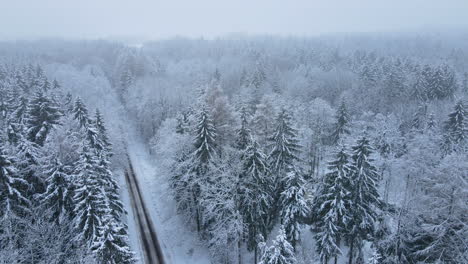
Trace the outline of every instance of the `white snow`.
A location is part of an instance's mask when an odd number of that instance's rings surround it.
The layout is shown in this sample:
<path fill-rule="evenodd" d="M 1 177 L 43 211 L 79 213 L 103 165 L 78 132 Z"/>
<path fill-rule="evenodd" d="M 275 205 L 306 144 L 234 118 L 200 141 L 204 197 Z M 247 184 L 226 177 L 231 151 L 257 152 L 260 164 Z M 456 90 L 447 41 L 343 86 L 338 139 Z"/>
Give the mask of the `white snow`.
<path fill-rule="evenodd" d="M 210 256 L 208 250 L 198 238 L 196 233 L 188 227 L 182 216 L 177 214 L 175 202 L 168 186 L 167 177 L 158 173 L 158 169 L 154 160 L 149 153 L 145 145 L 141 143 L 134 137 L 128 141 L 128 150 L 131 161 L 143 192 L 144 199 L 152 218 L 162 249 L 169 264 L 206 264 L 210 263 Z"/>

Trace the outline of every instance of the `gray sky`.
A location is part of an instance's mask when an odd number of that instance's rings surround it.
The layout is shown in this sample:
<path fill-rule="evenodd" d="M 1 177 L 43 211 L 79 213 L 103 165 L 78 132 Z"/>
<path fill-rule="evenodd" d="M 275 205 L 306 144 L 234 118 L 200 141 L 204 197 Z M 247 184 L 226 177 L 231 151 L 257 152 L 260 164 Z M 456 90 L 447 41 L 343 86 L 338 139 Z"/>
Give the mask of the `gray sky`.
<path fill-rule="evenodd" d="M 468 0 L 229 0 L 70 0 L 0 0 L 0 38 L 26 38 L 49 37 L 82 38 L 122 37 L 127 36 L 157 39 L 178 35 L 194 37 L 212 37 L 232 33 L 258 33 L 292 35 L 313 35 L 334 32 L 410 31 L 422 28 L 468 27 Z"/>

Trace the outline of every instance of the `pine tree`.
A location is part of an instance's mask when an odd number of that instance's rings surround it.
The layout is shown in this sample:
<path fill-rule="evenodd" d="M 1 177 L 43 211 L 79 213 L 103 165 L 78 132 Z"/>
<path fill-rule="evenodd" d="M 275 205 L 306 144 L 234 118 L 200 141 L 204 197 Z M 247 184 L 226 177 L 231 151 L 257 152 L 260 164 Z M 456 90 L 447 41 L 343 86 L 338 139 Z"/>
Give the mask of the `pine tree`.
<path fill-rule="evenodd" d="M 241 110 L 241 126 L 237 131 L 236 147 L 240 150 L 244 150 L 248 147 L 249 141 L 251 137 L 251 132 L 249 128 L 247 117 L 247 110 L 244 106 Z"/>
<path fill-rule="evenodd" d="M 194 145 L 194 151 L 191 156 L 191 167 L 186 177 L 184 185 L 188 187 L 192 197 L 192 207 L 191 209 L 194 213 L 197 226 L 197 231 L 201 231 L 201 225 L 202 219 L 199 197 L 201 194 L 200 186 L 203 185 L 202 183 L 207 181 L 207 174 L 209 165 L 212 164 L 213 159 L 217 157 L 216 130 L 210 117 L 207 108 L 203 106 L 198 115 L 198 124 L 196 125 L 195 132 L 196 133 Z"/>
<path fill-rule="evenodd" d="M 106 215 L 107 205 L 106 199 L 103 187 L 101 184 L 98 173 L 96 171 L 96 161 L 93 153 L 88 146 L 83 146 L 82 152 L 76 168 L 75 169 L 77 173 L 76 177 L 78 182 L 74 197 L 75 209 L 74 207 L 75 221 L 75 228 L 77 231 L 79 239 L 91 245 L 100 237 L 100 231 L 103 224 L 103 219 Z"/>
<path fill-rule="evenodd" d="M 62 115 L 61 111 L 56 102 L 48 98 L 40 91 L 37 91 L 34 95 L 28 106 L 27 115 L 27 120 L 26 124 L 28 136 L 29 140 L 43 146 L 49 132 L 56 126 L 60 124 L 59 120 Z"/>
<path fill-rule="evenodd" d="M 55 222 L 58 226 L 65 219 L 71 215 L 73 208 L 73 190 L 70 176 L 66 174 L 67 168 L 62 164 L 58 158 L 54 158 L 45 168 L 44 174 L 47 176 L 46 183 L 47 187 L 46 192 L 38 196 L 40 203 L 40 205 L 50 212 L 50 220 Z"/>
<path fill-rule="evenodd" d="M 298 172 L 294 167 L 290 167 L 289 171 L 283 181 L 284 191 L 281 193 L 279 202 L 280 206 L 280 212 L 281 222 L 285 229 L 287 239 L 295 250 L 297 242 L 300 240 L 301 221 L 309 214 L 309 206 L 306 197 L 305 182 L 300 172 Z"/>
<path fill-rule="evenodd" d="M 453 112 L 449 114 L 449 118 L 445 125 L 445 130 L 448 135 L 453 143 L 458 145 L 462 145 L 465 143 L 467 134 L 468 133 L 467 122 L 468 122 L 466 108 L 461 100 L 456 103 Z"/>
<path fill-rule="evenodd" d="M 242 196 L 240 206 L 242 215 L 247 228 L 246 237 L 248 250 L 254 250 L 255 263 L 257 261 L 258 249 L 257 245 L 258 235 L 267 236 L 269 231 L 269 224 L 271 221 L 270 213 L 273 201 L 271 194 L 271 182 L 268 177 L 269 173 L 265 154 L 261 150 L 259 145 L 254 139 L 250 139 L 243 158 L 243 166 L 241 183 L 242 185 Z"/>
<path fill-rule="evenodd" d="M 281 227 L 278 235 L 274 241 L 272 246 L 266 249 L 259 263 L 260 264 L 293 264 L 298 263 L 294 255 L 294 250 L 293 248 L 286 238 L 285 229 Z"/>
<path fill-rule="evenodd" d="M 348 111 L 345 102 L 346 101 L 342 101 L 335 117 L 336 118 L 336 122 L 335 127 L 331 136 L 333 144 L 337 144 L 339 141 L 345 134 L 348 135 L 350 134 L 349 127 L 350 119 Z"/>
<path fill-rule="evenodd" d="M 99 110 L 100 109 L 96 109 L 94 121 L 94 125 L 96 129 L 97 133 L 97 136 L 99 140 L 102 144 L 103 145 L 103 149 L 110 158 L 112 155 L 112 144 L 108 136 L 107 129 L 105 126 L 105 123 L 103 118 Z"/>
<path fill-rule="evenodd" d="M 198 116 L 198 123 L 196 126 L 196 136 L 194 144 L 195 150 L 194 157 L 198 165 L 196 169 L 199 173 L 203 173 L 203 172 L 208 164 L 216 155 L 216 151 L 217 147 L 216 142 L 216 131 L 208 112 L 207 108 L 203 106 Z"/>
<path fill-rule="evenodd" d="M 300 151 L 300 145 L 298 144 L 297 135 L 298 131 L 292 127 L 291 121 L 291 117 L 285 109 L 282 109 L 277 118 L 276 125 L 276 129 L 273 137 L 269 140 L 273 141 L 272 145 L 272 149 L 269 155 L 269 160 L 271 167 L 272 173 L 279 177 L 286 172 L 287 169 L 292 166 L 294 168 L 295 162 L 299 161 L 298 155 Z M 279 191 L 282 192 L 281 188 Z"/>
<path fill-rule="evenodd" d="M 100 234 L 99 238 L 93 244 L 91 248 L 98 259 L 99 263 L 114 264 L 126 264 L 135 263 L 134 252 L 131 251 L 127 241 L 128 239 L 126 234 L 125 227 L 119 224 L 113 219 L 109 218 L 105 218 L 103 224 Z"/>
<path fill-rule="evenodd" d="M 25 195 L 25 191 L 29 185 L 19 174 L 14 164 L 14 160 L 10 157 L 9 157 L 4 148 L 3 142 L 0 142 L 0 213 L 0 219 L 5 219 L 10 217 L 17 218 L 21 218 L 27 215 L 30 211 L 31 202 Z"/>
<path fill-rule="evenodd" d="M 72 112 L 73 112 L 74 119 L 78 121 L 78 122 L 82 128 L 87 127 L 89 123 L 89 120 L 88 111 L 86 107 L 81 100 L 81 99 L 82 98 L 78 97 L 75 102 Z"/>
<path fill-rule="evenodd" d="M 357 141 L 356 145 L 352 147 L 353 152 L 352 157 L 352 165 L 351 188 L 350 186 L 352 204 L 349 213 L 350 220 L 347 227 L 348 233 L 347 238 L 350 245 L 349 264 L 352 263 L 355 247 L 357 247 L 360 253 L 362 241 L 373 235 L 375 230 L 375 226 L 378 210 L 382 207 L 383 203 L 380 198 L 377 188 L 379 178 L 376 167 L 372 164 L 373 160 L 370 156 L 372 155 L 373 151 L 368 139 L 364 136 Z"/>
<path fill-rule="evenodd" d="M 346 152 L 344 146 L 336 155 L 334 160 L 329 162 L 328 167 L 329 172 L 325 176 L 322 184 L 314 200 L 312 211 L 316 219 L 316 225 L 319 231 L 315 237 L 317 241 L 317 250 L 323 263 L 327 263 L 330 258 L 335 257 L 341 253 L 340 246 L 340 241 L 345 236 L 346 224 L 348 220 L 348 213 L 351 207 L 350 184 L 351 170 L 349 156 Z"/>
<path fill-rule="evenodd" d="M 434 131 L 436 129 L 437 123 L 435 119 L 435 117 L 433 113 L 431 113 L 428 118 L 427 124 L 426 126 L 427 130 L 432 131 Z"/>
<path fill-rule="evenodd" d="M 425 124 L 427 109 L 427 105 L 419 105 L 417 110 L 413 117 L 411 128 L 412 130 L 422 132 L 425 128 Z"/>

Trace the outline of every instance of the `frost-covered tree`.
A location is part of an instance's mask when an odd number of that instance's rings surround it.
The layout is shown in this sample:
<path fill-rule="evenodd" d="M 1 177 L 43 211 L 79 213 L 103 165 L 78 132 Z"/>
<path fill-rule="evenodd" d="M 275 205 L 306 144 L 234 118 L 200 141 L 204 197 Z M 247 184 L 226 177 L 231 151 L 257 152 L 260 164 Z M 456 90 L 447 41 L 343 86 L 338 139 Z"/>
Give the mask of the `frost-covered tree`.
<path fill-rule="evenodd" d="M 257 261 L 258 255 L 258 235 L 267 236 L 269 231 L 269 225 L 272 220 L 270 213 L 273 201 L 271 186 L 271 181 L 267 164 L 266 156 L 262 151 L 259 145 L 254 139 L 250 139 L 244 155 L 243 156 L 242 177 L 240 181 L 242 185 L 241 188 L 241 198 L 240 205 L 241 211 L 246 227 L 246 237 L 248 250 L 253 250 L 255 261 Z"/>
<path fill-rule="evenodd" d="M 350 133 L 349 126 L 350 121 L 350 117 L 347 109 L 345 101 L 342 101 L 337 112 L 335 116 L 336 120 L 331 138 L 333 144 L 337 144 L 343 136 L 351 134 Z"/>
<path fill-rule="evenodd" d="M 128 239 L 124 225 L 119 224 L 113 219 L 109 218 L 105 218 L 101 229 L 99 238 L 94 242 L 91 248 L 96 256 L 97 260 L 101 263 L 112 264 L 128 264 L 135 263 L 136 261 L 133 250 L 132 252 L 128 244 Z"/>
<path fill-rule="evenodd" d="M 57 103 L 52 99 L 46 97 L 44 93 L 38 90 L 34 95 L 28 105 L 26 126 L 27 128 L 28 139 L 31 141 L 43 146 L 49 132 L 55 127 L 60 124 L 60 119 L 62 115 L 61 111 Z"/>
<path fill-rule="evenodd" d="M 449 137 L 452 143 L 459 146 L 464 146 L 468 132 L 467 125 L 468 121 L 466 108 L 463 101 L 459 100 L 456 104 L 453 112 L 449 114 L 449 118 L 445 125 L 445 131 Z"/>
<path fill-rule="evenodd" d="M 278 235 L 274 241 L 272 246 L 266 249 L 260 260 L 259 264 L 293 264 L 298 263 L 294 254 L 294 250 L 290 243 L 287 240 L 285 231 L 283 227 L 281 227 Z"/>
<path fill-rule="evenodd" d="M 268 157 L 272 172 L 276 178 L 275 182 L 278 186 L 276 191 L 278 195 L 282 192 L 280 176 L 281 178 L 283 176 L 289 167 L 294 167 L 296 162 L 299 161 L 300 146 L 297 137 L 298 131 L 293 127 L 291 118 L 288 112 L 284 109 L 282 109 L 277 118 L 276 123 L 276 128 L 274 134 L 271 138 L 271 150 Z"/>
<path fill-rule="evenodd" d="M 245 150 L 247 147 L 251 138 L 251 133 L 248 122 L 247 109 L 244 107 L 242 107 L 240 115 L 241 121 L 241 125 L 239 129 L 237 131 L 236 144 L 236 148 L 240 149 L 241 150 Z"/>
<path fill-rule="evenodd" d="M 346 225 L 349 219 L 349 213 L 352 203 L 350 190 L 351 186 L 350 182 L 351 178 L 350 158 L 346 151 L 345 147 L 342 147 L 340 151 L 336 154 L 335 159 L 329 162 L 328 167 L 329 172 L 324 177 L 322 185 L 314 199 L 312 211 L 316 220 L 316 225 L 318 232 L 315 237 L 317 241 L 317 250 L 323 263 L 328 263 L 328 260 L 335 257 L 335 264 L 337 260 L 337 255 L 341 254 L 340 243 L 346 234 Z"/>
<path fill-rule="evenodd" d="M 103 147 L 103 149 L 110 158 L 112 155 L 112 144 L 110 141 L 108 134 L 107 129 L 105 125 L 104 119 L 99 109 L 96 109 L 95 114 L 94 121 L 94 125 L 96 129 L 98 139 L 101 143 Z"/>
<path fill-rule="evenodd" d="M 349 213 L 349 220 L 347 224 L 347 239 L 350 247 L 349 252 L 349 263 L 351 264 L 354 258 L 353 254 L 357 248 L 360 253 L 362 241 L 368 239 L 374 234 L 376 222 L 379 210 L 383 206 L 377 187 L 379 177 L 372 156 L 373 150 L 367 137 L 365 136 L 357 140 L 356 145 L 352 147 L 352 170 L 350 192 L 352 204 Z"/>
<path fill-rule="evenodd" d="M 295 250 L 297 244 L 300 240 L 301 221 L 309 214 L 309 205 L 306 196 L 306 192 L 305 188 L 306 184 L 301 173 L 293 167 L 290 167 L 289 170 L 284 179 L 282 179 L 284 188 L 283 192 L 280 195 L 279 201 L 281 222 L 285 229 L 287 238 Z"/>
<path fill-rule="evenodd" d="M 81 156 L 75 169 L 77 173 L 76 177 L 77 181 L 77 187 L 75 191 L 74 200 L 75 206 L 74 210 L 75 218 L 74 220 L 76 229 L 78 234 L 78 238 L 89 245 L 96 241 L 100 236 L 100 231 L 103 224 L 103 220 L 107 213 L 107 203 L 104 189 L 100 181 L 98 173 L 96 171 L 96 162 L 93 152 L 89 150 L 89 146 L 83 146 Z"/>
<path fill-rule="evenodd" d="M 46 187 L 46 192 L 39 195 L 40 206 L 45 208 L 50 214 L 50 220 L 55 222 L 57 225 L 70 218 L 73 208 L 73 188 L 71 178 L 66 172 L 69 171 L 66 166 L 62 164 L 60 160 L 56 158 L 52 158 L 50 162 L 44 166 L 44 170 L 43 174 L 47 177 L 45 181 Z"/>
<path fill-rule="evenodd" d="M 5 219 L 9 217 L 18 218 L 25 217 L 30 211 L 31 201 L 25 196 L 25 191 L 29 186 L 28 182 L 23 179 L 15 167 L 13 158 L 7 154 L 2 143 L 0 146 L 0 219 Z"/>
<path fill-rule="evenodd" d="M 75 101 L 72 112 L 75 120 L 77 120 L 81 127 L 83 128 L 88 126 L 90 120 L 89 117 L 88 111 L 86 107 L 82 101 L 80 97 L 78 97 Z"/>

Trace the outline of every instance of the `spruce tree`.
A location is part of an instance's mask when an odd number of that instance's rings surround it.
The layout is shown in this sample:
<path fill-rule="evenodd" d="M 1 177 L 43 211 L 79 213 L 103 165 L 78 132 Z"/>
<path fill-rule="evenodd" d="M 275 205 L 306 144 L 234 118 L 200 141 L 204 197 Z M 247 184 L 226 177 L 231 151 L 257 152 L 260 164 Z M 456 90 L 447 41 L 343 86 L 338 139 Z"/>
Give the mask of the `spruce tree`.
<path fill-rule="evenodd" d="M 284 175 L 289 167 L 294 167 L 296 162 L 300 160 L 299 158 L 300 146 L 298 143 L 297 136 L 298 131 L 292 127 L 291 121 L 291 117 L 285 109 L 282 109 L 277 118 L 276 123 L 276 128 L 274 134 L 271 138 L 272 143 L 271 145 L 272 149 L 269 155 L 269 162 L 272 172 L 275 177 L 276 191 L 278 195 L 282 192 L 280 177 Z"/>
<path fill-rule="evenodd" d="M 94 121 L 94 124 L 97 132 L 97 136 L 103 147 L 103 149 L 110 158 L 112 155 L 112 144 L 108 136 L 107 129 L 105 126 L 105 123 L 103 118 L 99 110 L 100 109 L 96 109 Z"/>
<path fill-rule="evenodd" d="M 248 147 L 249 141 L 251 137 L 251 132 L 249 128 L 247 117 L 247 111 L 246 107 L 242 107 L 241 112 L 241 125 L 239 129 L 237 130 L 236 147 L 240 150 L 244 150 Z"/>
<path fill-rule="evenodd" d="M 285 229 L 287 239 L 295 249 L 297 243 L 300 239 L 301 222 L 309 214 L 309 206 L 306 197 L 305 185 L 306 184 L 300 172 L 293 167 L 291 167 L 283 180 L 284 191 L 281 193 L 279 202 L 281 222 Z"/>
<path fill-rule="evenodd" d="M 336 119 L 336 123 L 333 132 L 331 136 L 332 142 L 333 144 L 337 144 L 341 138 L 345 135 L 349 135 L 350 134 L 349 125 L 350 121 L 350 117 L 344 100 L 343 100 L 340 105 L 335 117 Z"/>
<path fill-rule="evenodd" d="M 294 253 L 294 249 L 288 241 L 285 232 L 284 227 L 281 227 L 278 235 L 274 241 L 272 246 L 266 249 L 259 263 L 260 264 L 296 264 L 297 262 Z"/>
<path fill-rule="evenodd" d="M 26 124 L 28 136 L 29 140 L 43 146 L 49 132 L 56 126 L 60 124 L 59 120 L 62 115 L 60 108 L 56 102 L 48 98 L 40 91 L 37 91 L 34 95 L 28 106 L 27 115 L 27 120 Z"/>
<path fill-rule="evenodd" d="M 196 126 L 196 135 L 194 145 L 195 149 L 194 156 L 198 164 L 196 171 L 203 172 L 208 164 L 215 157 L 217 148 L 216 143 L 216 131 L 212 120 L 206 107 L 202 107 L 202 108 L 198 116 L 198 123 Z"/>
<path fill-rule="evenodd" d="M 372 164 L 374 160 L 371 157 L 373 150 L 368 139 L 365 136 L 357 140 L 356 145 L 352 147 L 352 169 L 351 184 L 350 188 L 352 205 L 349 211 L 349 221 L 347 227 L 348 232 L 347 239 L 350 246 L 349 260 L 349 264 L 353 262 L 353 255 L 356 246 L 360 253 L 362 241 L 367 239 L 373 235 L 375 230 L 376 222 L 378 211 L 382 207 L 383 203 L 380 198 L 377 188 L 379 178 L 376 167 Z"/>
<path fill-rule="evenodd" d="M 336 155 L 334 160 L 328 163 L 328 168 L 329 172 L 324 176 L 323 182 L 314 200 L 312 211 L 316 220 L 316 225 L 318 232 L 315 237 L 317 242 L 317 250 L 323 263 L 328 263 L 328 260 L 335 256 L 335 263 L 338 254 L 341 254 L 340 246 L 340 242 L 346 233 L 346 224 L 349 218 L 348 214 L 352 205 L 350 188 L 351 172 L 349 156 L 343 146 L 342 148 Z"/>
<path fill-rule="evenodd" d="M 203 183 L 207 181 L 207 174 L 209 165 L 212 164 L 213 159 L 217 157 L 216 131 L 212 120 L 206 107 L 203 105 L 198 116 L 198 122 L 195 129 L 195 134 L 194 151 L 191 156 L 191 167 L 188 173 L 189 177 L 186 180 L 186 186 L 189 186 L 189 191 L 192 197 L 192 207 L 191 209 L 194 213 L 198 231 L 201 231 L 201 210 L 199 201 L 201 192 L 200 187 Z"/>
<path fill-rule="evenodd" d="M 128 244 L 128 239 L 126 234 L 125 227 L 117 222 L 113 219 L 109 218 L 105 218 L 103 221 L 103 225 L 100 231 L 100 235 L 98 239 L 94 242 L 91 248 L 95 255 L 99 263 L 114 264 L 126 264 L 135 263 L 136 260 L 134 256 L 134 252 L 132 252 Z"/>
<path fill-rule="evenodd" d="M 456 103 L 453 112 L 449 114 L 449 118 L 445 125 L 445 131 L 448 135 L 453 143 L 459 145 L 464 145 L 468 131 L 467 124 L 468 120 L 467 115 L 466 108 L 462 100 L 461 100 Z"/>
<path fill-rule="evenodd" d="M 21 218 L 30 213 L 30 208 L 31 204 L 30 200 L 26 197 L 25 192 L 29 186 L 28 182 L 22 178 L 15 167 L 13 158 L 8 155 L 5 150 L 2 141 L 0 141 L 0 219 L 5 219 L 10 217 L 15 218 Z"/>
<path fill-rule="evenodd" d="M 77 231 L 79 239 L 91 246 L 100 236 L 100 231 L 103 224 L 103 220 L 107 212 L 107 203 L 103 187 L 98 174 L 96 171 L 96 164 L 97 162 L 92 151 L 91 151 L 87 145 L 83 146 L 79 161 L 75 169 L 77 173 L 76 177 L 78 182 L 74 197 L 75 209 L 74 207 L 75 221 L 75 228 Z"/>
<path fill-rule="evenodd" d="M 77 120 L 80 125 L 80 127 L 87 127 L 89 123 L 89 118 L 88 111 L 86 107 L 82 101 L 80 97 L 78 97 L 75 102 L 74 105 L 72 112 L 75 120 Z"/>
<path fill-rule="evenodd" d="M 73 208 L 73 189 L 71 180 L 69 175 L 66 174 L 66 171 L 70 171 L 60 162 L 59 158 L 53 158 L 51 162 L 45 166 L 44 174 L 47 176 L 46 181 L 46 192 L 38 196 L 40 203 L 46 210 L 50 212 L 50 220 L 54 222 L 58 225 L 65 219 L 71 215 Z"/>
<path fill-rule="evenodd" d="M 265 155 L 258 144 L 254 139 L 250 139 L 243 158 L 243 166 L 241 183 L 242 185 L 242 196 L 240 206 L 242 215 L 247 228 L 246 234 L 247 246 L 248 250 L 253 250 L 255 259 L 257 261 L 258 250 L 257 243 L 257 239 L 259 235 L 266 237 L 269 231 L 269 224 L 271 221 L 271 217 L 270 213 L 273 201 L 271 194 L 271 180 L 268 179 L 269 172 Z"/>

